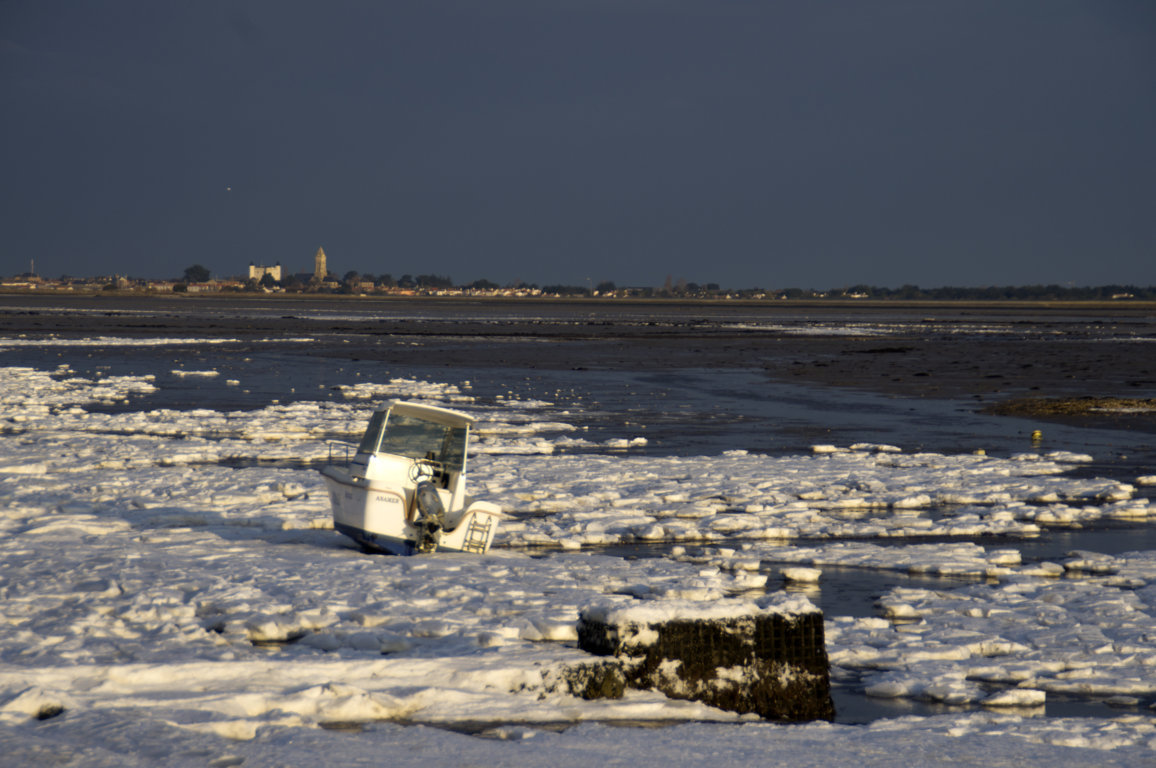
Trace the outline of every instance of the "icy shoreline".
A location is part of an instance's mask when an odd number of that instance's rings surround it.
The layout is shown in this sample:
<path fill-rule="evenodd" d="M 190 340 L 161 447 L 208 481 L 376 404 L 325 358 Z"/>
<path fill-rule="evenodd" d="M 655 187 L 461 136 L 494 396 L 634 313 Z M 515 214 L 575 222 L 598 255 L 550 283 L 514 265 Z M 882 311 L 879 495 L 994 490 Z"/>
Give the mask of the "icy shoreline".
<path fill-rule="evenodd" d="M 131 402 L 156 386 L 154 376 L 80 378 L 64 367 L 53 371 L 0 367 L 3 441 L 0 445 L 0 595 L 7 632 L 0 634 L 0 733 L 4 745 L 84 754 L 86 733 L 126 721 L 211 750 L 245 752 L 247 764 L 260 764 L 258 745 L 275 754 L 300 735 L 328 749 L 340 740 L 321 724 L 363 722 L 367 732 L 339 743 L 350 756 L 382 737 L 405 743 L 415 732 L 374 724 L 387 721 L 449 725 L 479 721 L 514 724 L 497 734 L 534 744 L 570 744 L 577 752 L 637 738 L 667 744 L 724 726 L 696 725 L 630 737 L 590 725 L 562 734 L 546 734 L 534 725 L 596 721 L 735 721 L 735 715 L 637 692 L 618 702 L 583 702 L 560 690 L 557 672 L 583 655 L 571 647 L 578 607 L 609 596 L 675 603 L 763 593 L 769 561 L 967 575 L 982 581 L 951 591 L 892 589 L 878 618 L 825 617 L 832 662 L 861 672 L 871 695 L 990 706 L 1004 712 L 882 722 L 867 728 L 807 726 L 785 732 L 801 746 L 822 732 L 852 752 L 877 744 L 974 736 L 999 745 L 995 765 L 1027 744 L 1053 746 L 1056 765 L 1081 764 L 1062 747 L 1150 752 L 1156 748 L 1156 721 L 1146 707 L 1156 696 L 1156 554 L 1079 554 L 1054 563 L 1021 563 L 1014 552 L 964 542 L 886 547 L 841 539 L 1033 533 L 1039 526 L 1151 517 L 1156 510 L 1127 483 L 1064 476 L 1083 456 L 908 454 L 888 446 L 821 447 L 810 455 L 775 457 L 747 454 L 666 458 L 552 452 L 582 440 L 545 402 L 474 404 L 465 381 L 454 385 L 404 380 L 348 388 L 343 403 L 299 402 L 242 412 L 141 410 L 93 414 L 86 406 Z M 475 409 L 483 424 L 471 478 L 475 492 L 499 502 L 509 516 L 492 557 L 371 558 L 348 548 L 331 530 L 328 504 L 316 471 L 285 468 L 230 469 L 220 463 L 238 459 L 323 459 L 328 438 L 357 435 L 376 397 L 419 397 Z M 1032 711 L 1050 691 L 1117 696 L 1121 716 L 1087 721 L 1048 721 Z M 626 560 L 581 551 L 587 547 L 637 541 L 705 545 L 703 552 L 676 549 L 673 559 Z M 781 731 L 743 724 L 752 745 Z M 437 733 L 441 749 L 460 737 Z M 533 546 L 563 549 L 533 556 Z"/>

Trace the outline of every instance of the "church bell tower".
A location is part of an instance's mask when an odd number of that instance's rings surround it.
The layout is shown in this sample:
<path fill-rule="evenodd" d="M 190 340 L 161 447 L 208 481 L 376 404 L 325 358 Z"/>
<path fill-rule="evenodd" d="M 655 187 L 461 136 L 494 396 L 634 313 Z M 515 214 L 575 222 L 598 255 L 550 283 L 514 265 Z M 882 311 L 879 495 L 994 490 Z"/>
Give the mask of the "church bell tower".
<path fill-rule="evenodd" d="M 327 275 L 326 254 L 320 246 L 315 255 L 315 259 L 314 280 L 319 282 L 324 280 Z"/>

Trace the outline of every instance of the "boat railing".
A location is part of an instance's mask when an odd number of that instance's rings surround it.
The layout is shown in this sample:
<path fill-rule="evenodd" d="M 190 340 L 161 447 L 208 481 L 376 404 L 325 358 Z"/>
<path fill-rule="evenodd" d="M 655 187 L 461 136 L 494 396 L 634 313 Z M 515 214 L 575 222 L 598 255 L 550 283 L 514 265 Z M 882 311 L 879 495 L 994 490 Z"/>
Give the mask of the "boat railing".
<path fill-rule="evenodd" d="M 341 441 L 328 441 L 328 455 L 327 464 L 348 464 L 357 452 L 358 446 L 352 443 Z"/>

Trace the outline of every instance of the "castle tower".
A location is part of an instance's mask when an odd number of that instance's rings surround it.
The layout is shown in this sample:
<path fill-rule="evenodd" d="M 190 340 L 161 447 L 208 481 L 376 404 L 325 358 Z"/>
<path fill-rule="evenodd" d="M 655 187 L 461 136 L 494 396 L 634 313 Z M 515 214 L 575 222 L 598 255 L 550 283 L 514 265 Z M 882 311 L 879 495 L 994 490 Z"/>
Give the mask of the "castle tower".
<path fill-rule="evenodd" d="M 323 281 L 327 275 L 326 255 L 323 248 L 319 248 L 315 256 L 315 261 L 314 280 L 319 281 Z"/>

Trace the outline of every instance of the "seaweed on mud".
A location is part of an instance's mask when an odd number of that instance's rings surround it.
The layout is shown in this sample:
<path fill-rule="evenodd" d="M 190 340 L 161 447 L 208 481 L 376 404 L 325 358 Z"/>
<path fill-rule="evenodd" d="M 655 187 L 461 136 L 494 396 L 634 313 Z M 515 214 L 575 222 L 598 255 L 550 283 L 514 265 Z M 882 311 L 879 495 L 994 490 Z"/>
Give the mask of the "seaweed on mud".
<path fill-rule="evenodd" d="M 1156 399 L 1136 398 L 1083 396 L 1066 398 L 1060 397 L 1035 397 L 1011 399 L 987 406 L 983 411 L 998 415 L 1021 416 L 1095 416 L 1141 414 L 1156 414 Z"/>

